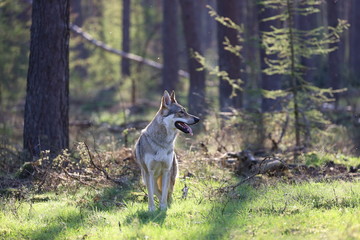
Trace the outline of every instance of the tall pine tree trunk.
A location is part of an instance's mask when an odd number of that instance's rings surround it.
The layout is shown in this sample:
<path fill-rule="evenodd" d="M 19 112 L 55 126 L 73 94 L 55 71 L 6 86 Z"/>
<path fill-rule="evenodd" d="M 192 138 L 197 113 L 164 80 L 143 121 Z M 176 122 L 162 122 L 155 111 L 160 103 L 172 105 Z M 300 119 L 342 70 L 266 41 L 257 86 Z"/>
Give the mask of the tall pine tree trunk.
<path fill-rule="evenodd" d="M 131 8 L 131 1 L 129 0 L 123 0 L 122 3 L 122 50 L 125 52 L 129 53 L 130 51 L 130 30 Z M 121 63 L 121 73 L 122 77 L 124 80 L 123 81 L 131 76 L 130 63 L 129 59 L 125 58 L 122 58 Z M 131 78 L 131 100 L 132 104 L 135 104 L 136 100 L 136 82 L 134 78 Z"/>
<path fill-rule="evenodd" d="M 38 156 L 42 150 L 50 150 L 52 156 L 58 154 L 61 150 L 69 147 L 68 115 L 69 107 L 69 4 L 69 0 L 38 0 L 33 2 L 30 51 L 28 75 L 27 80 L 27 91 L 24 120 L 24 150 L 28 152 L 31 156 Z"/>
<path fill-rule="evenodd" d="M 352 80 L 353 78 L 357 85 L 359 84 L 360 74 L 360 49 L 359 45 L 360 41 L 360 19 L 359 15 L 360 9 L 360 1 L 358 0 L 352 0 L 352 4 L 350 24 L 351 25 L 350 30 L 350 64 L 351 74 Z"/>
<path fill-rule="evenodd" d="M 203 48 L 205 52 L 209 49 L 212 49 L 216 47 L 216 21 L 214 21 L 214 18 L 210 16 L 206 7 L 206 5 L 212 6 L 214 9 L 216 5 L 216 0 L 203 0 L 202 2 L 202 6 L 204 9 L 202 10 L 203 18 L 202 26 L 203 26 L 202 36 Z"/>
<path fill-rule="evenodd" d="M 177 2 L 173 0 L 163 0 L 163 24 L 162 28 L 163 56 L 162 84 L 162 91 L 165 90 L 171 91 L 176 89 L 176 85 L 178 82 L 178 72 L 179 68 L 178 59 L 178 43 L 177 39 L 178 23 L 178 17 Z"/>
<path fill-rule="evenodd" d="M 129 53 L 130 51 L 130 0 L 123 0 L 122 5 L 122 50 L 125 52 Z M 121 67 L 121 72 L 123 77 L 129 77 L 130 75 L 130 63 L 129 59 L 125 58 L 122 58 Z"/>
<path fill-rule="evenodd" d="M 220 71 L 226 71 L 230 79 L 241 79 L 241 60 L 239 57 L 225 49 L 223 44 L 225 37 L 229 39 L 232 46 L 239 45 L 238 37 L 237 36 L 238 32 L 234 29 L 229 28 L 225 26 L 218 22 L 218 43 L 219 67 Z M 231 111 L 231 108 L 241 108 L 243 105 L 242 93 L 237 90 L 236 92 L 237 96 L 233 98 L 230 98 L 232 91 L 232 87 L 227 81 L 220 77 L 219 89 L 219 93 L 220 111 L 226 112 L 227 111 Z M 217 11 L 220 16 L 227 17 L 237 24 L 239 24 L 240 19 L 239 18 L 240 11 L 238 5 L 239 4 L 238 0 L 217 0 Z"/>
<path fill-rule="evenodd" d="M 242 14 L 244 16 L 244 20 L 240 21 L 244 24 L 244 30 L 245 40 L 244 45 L 245 59 L 242 68 L 240 68 L 244 70 L 243 80 L 246 85 L 244 93 L 244 108 L 251 110 L 257 109 L 260 102 L 259 96 L 257 93 L 259 88 L 261 88 L 260 83 L 260 49 L 257 41 L 259 34 L 259 29 L 257 11 L 257 2 L 250 0 L 246 0 Z"/>
<path fill-rule="evenodd" d="M 197 52 L 202 54 L 201 41 L 200 37 L 201 33 L 199 30 L 201 25 L 200 14 L 196 14 L 199 12 L 199 5 L 197 5 L 196 1 L 190 0 L 179 0 L 182 12 L 181 16 L 182 16 L 183 29 L 184 29 L 185 42 L 188 56 L 188 69 L 190 76 L 190 84 L 188 96 L 188 101 L 189 111 L 195 113 L 195 112 L 200 116 L 204 114 L 205 104 L 205 71 L 198 71 L 198 69 L 202 67 L 200 63 L 192 57 L 191 51 Z"/>

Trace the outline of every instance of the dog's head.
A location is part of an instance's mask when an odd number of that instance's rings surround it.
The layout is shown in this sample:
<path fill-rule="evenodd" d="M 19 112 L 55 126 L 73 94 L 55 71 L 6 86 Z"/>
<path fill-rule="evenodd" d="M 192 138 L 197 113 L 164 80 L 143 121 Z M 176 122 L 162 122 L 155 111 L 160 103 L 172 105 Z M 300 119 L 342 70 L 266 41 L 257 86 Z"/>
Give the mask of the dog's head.
<path fill-rule="evenodd" d="M 175 98 L 175 93 L 176 92 L 172 91 L 171 96 L 165 89 L 161 102 L 160 113 L 164 119 L 164 121 L 168 126 L 169 127 L 174 127 L 185 133 L 189 133 L 192 135 L 193 133 L 191 127 L 188 125 L 192 125 L 197 123 L 200 119 L 197 117 L 188 113 L 187 112 L 185 108 L 179 104 L 178 103 Z"/>

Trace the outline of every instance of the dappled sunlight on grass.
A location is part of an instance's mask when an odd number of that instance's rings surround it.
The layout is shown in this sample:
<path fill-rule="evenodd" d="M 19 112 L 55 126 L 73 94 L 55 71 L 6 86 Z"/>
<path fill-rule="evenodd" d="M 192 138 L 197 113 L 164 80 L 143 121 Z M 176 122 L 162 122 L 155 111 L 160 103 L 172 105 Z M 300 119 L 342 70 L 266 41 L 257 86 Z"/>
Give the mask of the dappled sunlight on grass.
<path fill-rule="evenodd" d="M 317 239 L 321 238 L 332 239 L 347 239 L 353 236 L 358 236 L 357 227 L 360 223 L 360 182 L 350 182 L 306 183 L 291 185 L 280 183 L 274 186 L 264 186 L 256 188 L 246 185 L 241 185 L 236 191 L 226 195 L 210 194 L 208 190 L 222 185 L 217 181 L 213 181 L 191 178 L 186 181 L 190 191 L 187 199 L 181 199 L 181 189 L 183 185 L 180 180 L 176 186 L 175 197 L 172 206 L 166 211 L 147 212 L 147 203 L 143 197 L 139 197 L 138 189 L 131 189 L 124 191 L 113 188 L 105 189 L 101 191 L 88 190 L 79 192 L 74 195 L 68 194 L 45 194 L 47 201 L 39 202 L 31 202 L 31 200 L 20 200 L 14 203 L 12 208 L 5 208 L 7 199 L 3 199 L 0 216 L 0 236 L 5 239 L 146 239 L 247 239 L 251 238 L 260 239 Z"/>

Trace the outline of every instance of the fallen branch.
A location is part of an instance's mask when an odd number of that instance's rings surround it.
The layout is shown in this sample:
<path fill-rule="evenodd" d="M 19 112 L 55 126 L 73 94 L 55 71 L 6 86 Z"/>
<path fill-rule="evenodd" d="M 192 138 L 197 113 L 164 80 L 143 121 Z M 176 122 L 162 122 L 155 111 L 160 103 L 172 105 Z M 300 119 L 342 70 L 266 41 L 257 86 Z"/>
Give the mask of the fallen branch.
<path fill-rule="evenodd" d="M 122 181 L 112 178 L 105 169 L 101 167 L 96 164 L 95 163 L 93 160 L 92 155 L 89 149 L 89 148 L 86 143 L 83 144 L 85 145 L 89 158 L 90 162 L 93 167 L 101 172 L 105 175 L 106 179 L 111 181 L 117 184 L 121 185 L 125 184 Z"/>
<path fill-rule="evenodd" d="M 256 175 L 261 174 L 261 168 L 263 163 L 267 160 L 268 160 L 268 157 L 265 157 L 261 162 L 259 167 L 258 168 L 256 172 L 255 172 L 249 176 L 239 181 L 238 183 L 231 185 L 223 187 L 217 189 L 217 192 L 222 193 L 230 193 L 228 192 L 233 191 L 238 187 L 256 176 Z"/>
<path fill-rule="evenodd" d="M 130 53 L 125 52 L 121 50 L 117 49 L 111 47 L 105 43 L 94 38 L 88 33 L 84 31 L 78 26 L 74 24 L 70 24 L 70 28 L 73 32 L 77 34 L 90 43 L 106 51 L 134 61 L 150 66 L 157 69 L 161 69 L 163 68 L 163 64 L 156 62 L 152 60 L 141 57 L 141 56 Z M 189 73 L 183 70 L 179 70 L 178 75 L 182 77 L 189 78 Z"/>
<path fill-rule="evenodd" d="M 92 185 L 81 180 L 80 176 L 78 177 L 73 174 L 69 173 L 65 168 L 62 168 L 62 169 L 66 175 L 66 176 L 70 177 L 70 178 L 75 180 L 79 182 L 84 185 L 88 186 L 94 189 L 98 189 Z"/>

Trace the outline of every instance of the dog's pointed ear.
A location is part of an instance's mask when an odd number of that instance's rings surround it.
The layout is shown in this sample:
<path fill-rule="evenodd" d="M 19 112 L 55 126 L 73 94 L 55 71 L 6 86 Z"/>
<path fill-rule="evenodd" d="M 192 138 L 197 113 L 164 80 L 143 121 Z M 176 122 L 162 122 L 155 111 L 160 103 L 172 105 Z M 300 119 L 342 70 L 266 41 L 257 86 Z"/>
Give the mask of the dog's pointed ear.
<path fill-rule="evenodd" d="M 168 92 L 168 91 L 165 90 L 162 98 L 161 105 L 162 108 L 168 108 L 168 107 L 171 103 L 171 98 Z"/>
<path fill-rule="evenodd" d="M 177 103 L 175 96 L 175 92 L 174 89 L 171 93 L 170 98 L 171 96 L 171 101 L 175 103 Z"/>

